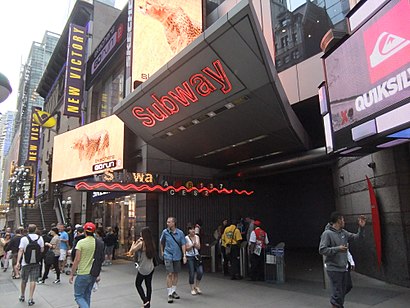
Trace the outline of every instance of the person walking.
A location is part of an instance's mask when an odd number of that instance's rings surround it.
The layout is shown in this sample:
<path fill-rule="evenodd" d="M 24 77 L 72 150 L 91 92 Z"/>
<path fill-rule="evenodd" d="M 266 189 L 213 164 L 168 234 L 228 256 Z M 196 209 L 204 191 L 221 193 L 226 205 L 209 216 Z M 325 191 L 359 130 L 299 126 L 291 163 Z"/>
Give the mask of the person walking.
<path fill-rule="evenodd" d="M 138 271 L 135 282 L 136 289 L 143 303 L 143 308 L 149 308 L 151 305 L 152 285 L 152 281 L 154 270 L 154 260 L 156 251 L 155 244 L 153 240 L 151 231 L 148 226 L 141 229 L 140 238 L 136 241 L 134 241 L 128 253 L 128 256 L 132 256 L 137 255 L 136 261 L 137 260 L 136 264 Z M 146 295 L 144 291 L 142 284 L 145 280 Z"/>
<path fill-rule="evenodd" d="M 67 258 L 67 252 L 69 248 L 69 236 L 67 232 L 65 231 L 65 227 L 63 223 L 58 223 L 57 226 L 60 236 L 60 252 L 59 261 L 60 271 L 61 273 L 65 273 L 65 269 Z"/>
<path fill-rule="evenodd" d="M 189 282 L 191 289 L 191 295 L 203 294 L 199 286 L 199 285 L 203 276 L 203 266 L 201 256 L 199 252 L 201 247 L 199 235 L 196 234 L 195 229 L 192 224 L 188 224 L 188 235 L 185 237 L 186 241 L 186 253 L 189 272 Z M 195 277 L 195 272 L 196 274 L 196 280 Z"/>
<path fill-rule="evenodd" d="M 104 265 L 112 265 L 112 260 L 113 250 L 115 245 L 117 241 L 117 239 L 113 231 L 112 227 L 107 227 L 107 231 L 103 239 L 103 240 L 105 244 L 105 260 L 103 264 Z"/>
<path fill-rule="evenodd" d="M 255 281 L 257 280 L 264 281 L 264 271 L 265 253 L 265 249 L 269 242 L 267 233 L 263 230 L 261 222 L 258 220 L 254 220 L 253 224 L 255 229 L 251 232 L 249 239 L 249 250 L 251 267 L 251 271 L 250 275 L 252 280 Z"/>
<path fill-rule="evenodd" d="M 180 297 L 176 292 L 177 285 L 178 281 L 178 274 L 181 270 L 181 260 L 182 258 L 184 265 L 187 261 L 186 254 L 186 242 L 184 234 L 180 229 L 176 228 L 176 219 L 173 217 L 168 217 L 167 222 L 167 228 L 164 229 L 160 237 L 161 249 L 161 256 L 163 257 L 165 266 L 167 273 L 167 283 L 168 299 L 168 303 L 173 303 L 173 299 L 179 299 Z"/>
<path fill-rule="evenodd" d="M 13 236 L 9 242 L 8 249 L 9 249 L 11 253 L 12 265 L 12 278 L 14 279 L 18 279 L 20 278 L 20 274 L 18 270 L 16 269 L 17 259 L 19 249 L 20 241 L 21 241 L 23 228 L 21 227 L 16 229 L 14 238 Z"/>
<path fill-rule="evenodd" d="M 325 257 L 325 267 L 332 286 L 332 293 L 330 301 L 333 308 L 337 307 L 340 308 L 344 307 L 344 302 L 346 293 L 348 286 L 349 267 L 348 262 L 348 246 L 350 241 L 363 237 L 364 231 L 363 229 L 366 223 L 366 219 L 364 215 L 359 216 L 358 221 L 359 228 L 356 234 L 349 232 L 344 229 L 345 223 L 343 215 L 338 212 L 332 212 L 330 219 L 330 226 L 322 233 L 319 248 L 319 253 Z"/>
<path fill-rule="evenodd" d="M 48 247 L 48 249 L 52 251 L 54 254 L 54 262 L 49 264 L 48 265 L 45 261 L 45 270 L 42 277 L 38 282 L 38 284 L 44 284 L 46 279 L 48 278 L 49 271 L 51 266 L 53 265 L 56 272 L 56 279 L 53 283 L 58 284 L 56 283 L 60 283 L 60 270 L 59 265 L 60 247 L 60 243 L 61 241 L 59 236 L 59 232 L 58 228 L 55 227 L 50 230 L 50 234 L 51 238 L 50 242 L 46 242 L 44 245 Z"/>
<path fill-rule="evenodd" d="M 225 254 L 231 266 L 231 280 L 235 280 L 242 279 L 240 275 L 240 264 L 239 260 L 240 254 L 240 243 L 242 240 L 241 232 L 240 231 L 235 223 L 232 223 L 230 226 L 226 227 L 222 236 L 222 245 L 224 248 Z"/>
<path fill-rule="evenodd" d="M 104 244 L 101 240 L 94 238 L 94 233 L 96 229 L 95 225 L 91 222 L 87 222 L 83 227 L 86 234 L 86 237 L 78 242 L 76 246 L 76 253 L 69 279 L 69 283 L 72 284 L 74 279 L 74 274 L 77 273 L 74 285 L 74 296 L 76 302 L 80 308 L 89 308 L 91 301 L 91 293 L 95 282 L 98 282 L 102 264 L 104 260 Z"/>
<path fill-rule="evenodd" d="M 21 294 L 19 298 L 20 303 L 25 301 L 25 291 L 28 280 L 30 280 L 30 287 L 28 305 L 31 306 L 35 304 L 33 298 L 37 280 L 39 276 L 40 267 L 41 255 L 44 249 L 44 243 L 42 237 L 36 234 L 36 230 L 37 228 L 35 224 L 30 224 L 28 227 L 28 235 L 23 237 L 20 242 L 18 255 L 17 260 L 16 269 L 19 270 L 21 266 Z"/>
<path fill-rule="evenodd" d="M 6 272 L 8 269 L 10 254 L 9 244 L 11 239 L 11 237 L 10 233 L 6 232 L 4 236 L 4 238 L 0 238 L 0 250 L 1 262 L 3 266 L 3 272 Z"/>

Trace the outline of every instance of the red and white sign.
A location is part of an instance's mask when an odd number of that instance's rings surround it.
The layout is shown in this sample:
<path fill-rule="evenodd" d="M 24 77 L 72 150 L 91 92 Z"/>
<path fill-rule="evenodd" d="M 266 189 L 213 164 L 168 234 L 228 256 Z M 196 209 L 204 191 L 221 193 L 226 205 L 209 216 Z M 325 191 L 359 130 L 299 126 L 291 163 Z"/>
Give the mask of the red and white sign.
<path fill-rule="evenodd" d="M 405 65 L 409 62 L 410 54 L 410 29 L 409 25 L 410 11 L 410 1 L 406 0 L 402 0 L 368 29 L 363 34 L 370 78 L 372 84 Z"/>

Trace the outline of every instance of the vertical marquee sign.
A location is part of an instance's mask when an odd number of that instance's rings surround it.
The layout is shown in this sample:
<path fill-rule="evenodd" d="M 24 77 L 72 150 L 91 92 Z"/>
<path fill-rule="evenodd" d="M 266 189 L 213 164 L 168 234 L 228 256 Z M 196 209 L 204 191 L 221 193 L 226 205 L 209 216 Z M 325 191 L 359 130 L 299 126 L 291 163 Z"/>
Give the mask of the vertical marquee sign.
<path fill-rule="evenodd" d="M 36 112 L 36 111 L 40 111 L 43 109 L 40 107 L 33 106 L 32 108 L 31 115 L 31 121 L 30 128 L 29 141 L 28 148 L 27 161 L 34 164 L 37 162 L 38 156 L 38 151 L 40 143 L 40 125 L 35 122 L 34 120 L 34 116 Z"/>
<path fill-rule="evenodd" d="M 64 115 L 76 117 L 81 117 L 81 107 L 83 99 L 84 85 L 83 77 L 86 66 L 86 28 L 76 25 L 70 24 L 69 33 L 67 53 L 66 73 L 65 77 L 64 100 Z"/>

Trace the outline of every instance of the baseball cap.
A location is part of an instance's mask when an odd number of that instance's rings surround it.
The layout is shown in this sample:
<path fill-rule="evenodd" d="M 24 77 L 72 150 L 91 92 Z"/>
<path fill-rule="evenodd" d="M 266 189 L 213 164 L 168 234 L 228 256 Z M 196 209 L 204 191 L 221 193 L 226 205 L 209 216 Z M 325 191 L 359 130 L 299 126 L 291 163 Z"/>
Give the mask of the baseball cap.
<path fill-rule="evenodd" d="M 84 228 L 85 231 L 94 232 L 95 232 L 96 228 L 96 227 L 92 222 L 89 222 L 85 223 L 83 228 Z"/>
<path fill-rule="evenodd" d="M 80 224 L 76 224 L 75 227 L 75 229 L 79 229 L 77 228 L 82 227 L 82 225 Z"/>

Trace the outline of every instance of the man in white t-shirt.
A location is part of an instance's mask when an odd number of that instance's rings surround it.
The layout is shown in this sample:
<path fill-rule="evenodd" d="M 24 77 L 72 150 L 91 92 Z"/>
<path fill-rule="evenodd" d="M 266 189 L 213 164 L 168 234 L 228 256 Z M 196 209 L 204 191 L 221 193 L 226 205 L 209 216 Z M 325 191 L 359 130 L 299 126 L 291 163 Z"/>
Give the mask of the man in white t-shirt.
<path fill-rule="evenodd" d="M 17 260 L 16 268 L 20 270 L 20 260 L 22 269 L 21 272 L 21 295 L 19 298 L 20 303 L 25 301 L 25 291 L 27 282 L 30 280 L 30 288 L 28 304 L 30 306 L 34 305 L 33 296 L 36 286 L 36 282 L 40 275 L 40 264 L 31 260 L 26 260 L 24 254 L 29 243 L 30 242 L 28 237 L 30 237 L 31 241 L 35 241 L 40 247 L 41 254 L 44 249 L 44 243 L 43 238 L 35 233 L 37 228 L 35 224 L 30 224 L 28 227 L 28 235 L 21 238 Z"/>

